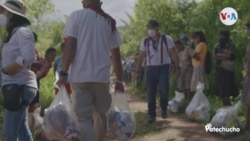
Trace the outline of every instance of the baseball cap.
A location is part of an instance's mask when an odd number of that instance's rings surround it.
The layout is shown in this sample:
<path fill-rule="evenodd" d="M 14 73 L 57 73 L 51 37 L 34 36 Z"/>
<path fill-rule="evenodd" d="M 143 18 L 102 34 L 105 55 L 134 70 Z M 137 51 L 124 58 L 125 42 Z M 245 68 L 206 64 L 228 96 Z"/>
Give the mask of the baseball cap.
<path fill-rule="evenodd" d="M 160 25 L 158 21 L 156 20 L 151 19 L 150 21 L 149 19 L 147 26 L 158 27 L 160 27 Z"/>

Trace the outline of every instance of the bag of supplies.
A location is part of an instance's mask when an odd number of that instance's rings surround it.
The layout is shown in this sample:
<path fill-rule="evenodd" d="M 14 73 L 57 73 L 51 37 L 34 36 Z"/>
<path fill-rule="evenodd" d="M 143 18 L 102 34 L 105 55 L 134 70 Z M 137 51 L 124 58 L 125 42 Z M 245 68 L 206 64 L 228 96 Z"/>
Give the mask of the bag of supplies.
<path fill-rule="evenodd" d="M 198 121 L 209 121 L 210 119 L 210 104 L 207 98 L 204 94 L 203 92 L 205 88 L 205 84 L 203 83 L 198 83 L 197 88 L 196 94 L 195 94 L 193 98 L 189 104 L 186 109 L 186 114 L 190 119 Z"/>
<path fill-rule="evenodd" d="M 183 101 L 185 96 L 184 95 L 184 94 L 177 91 L 175 91 L 175 97 L 171 100 L 168 102 L 168 109 L 170 112 L 177 113 L 178 112 L 181 105 Z"/>
<path fill-rule="evenodd" d="M 114 92 L 111 92 L 112 100 L 112 104 L 107 114 L 108 126 L 109 132 L 114 133 L 118 139 L 118 141 L 127 141 L 133 136 L 136 126 L 136 122 L 134 114 L 131 110 L 128 104 L 127 99 L 125 94 L 121 93 L 114 94 Z"/>
<path fill-rule="evenodd" d="M 219 134 L 224 135 L 232 135 L 238 133 L 236 132 L 228 132 L 229 128 L 236 128 L 240 129 L 241 127 L 241 125 L 237 115 L 238 109 L 240 108 L 241 104 L 240 100 L 239 102 L 232 106 L 225 106 L 220 108 L 216 110 L 216 114 L 213 117 L 210 123 L 211 123 L 212 127 L 220 128 L 224 127 L 223 128 L 226 130 L 222 132 L 218 132 Z M 225 129 L 226 127 L 227 129 Z"/>
<path fill-rule="evenodd" d="M 50 106 L 46 109 L 45 108 L 44 118 L 45 128 L 46 134 L 50 140 L 63 140 L 67 139 L 74 140 L 79 140 L 79 133 L 76 126 L 77 125 L 76 121 L 76 117 L 73 111 L 72 105 L 68 95 L 67 94 L 65 87 L 60 87 L 58 94 L 55 97 Z"/>

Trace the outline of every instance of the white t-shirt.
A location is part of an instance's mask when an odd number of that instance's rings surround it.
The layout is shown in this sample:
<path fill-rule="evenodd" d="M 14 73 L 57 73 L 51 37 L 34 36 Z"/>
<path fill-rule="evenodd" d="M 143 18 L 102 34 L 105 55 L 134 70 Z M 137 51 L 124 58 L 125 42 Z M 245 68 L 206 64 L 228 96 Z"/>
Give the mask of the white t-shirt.
<path fill-rule="evenodd" d="M 167 44 L 169 45 L 165 46 L 167 45 L 163 42 L 162 44 L 162 38 L 161 36 L 158 42 L 158 47 L 156 43 L 155 46 L 157 46 L 157 50 L 156 51 L 153 47 L 153 41 L 146 38 L 143 39 L 141 43 L 140 48 L 141 51 L 145 51 L 147 55 L 146 58 L 147 66 L 157 66 L 166 64 L 170 64 L 171 62 L 170 56 L 169 54 L 169 50 L 174 47 L 174 43 L 171 37 L 167 35 L 164 36 L 166 36 Z M 161 44 L 162 46 L 162 54 L 163 60 L 161 63 Z M 145 47 L 145 42 L 143 41 L 146 39 L 148 40 Z"/>
<path fill-rule="evenodd" d="M 98 14 L 94 11 L 89 9 L 82 9 L 74 12 L 70 15 L 69 19 L 64 31 L 64 35 L 65 37 L 69 36 L 77 39 L 77 45 L 76 54 L 69 71 L 69 82 L 77 83 L 84 82 L 99 82 L 104 83 L 109 82 L 111 61 L 110 58 L 110 49 L 119 47 L 122 43 L 120 35 L 116 30 L 113 34 L 112 32 L 110 23 L 105 18 Z"/>

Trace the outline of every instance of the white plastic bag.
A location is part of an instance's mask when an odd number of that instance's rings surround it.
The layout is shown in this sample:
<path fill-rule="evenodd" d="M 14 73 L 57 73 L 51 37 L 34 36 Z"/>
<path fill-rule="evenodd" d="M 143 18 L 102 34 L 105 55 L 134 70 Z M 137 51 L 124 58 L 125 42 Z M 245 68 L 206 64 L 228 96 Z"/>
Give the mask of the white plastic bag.
<path fill-rule="evenodd" d="M 175 91 L 175 97 L 171 100 L 168 102 L 168 109 L 170 112 L 177 113 L 178 112 L 181 105 L 183 101 L 185 96 L 184 95 L 184 94 L 177 91 Z"/>
<path fill-rule="evenodd" d="M 77 122 L 76 117 L 72 107 L 71 102 L 64 86 L 62 86 L 49 107 L 45 109 L 44 118 L 45 127 L 46 135 L 47 135 L 49 139 L 54 140 L 52 139 L 59 140 L 71 139 L 74 140 L 79 140 L 79 133 L 76 126 L 77 125 L 76 120 Z"/>
<path fill-rule="evenodd" d="M 221 128 L 221 127 L 228 128 L 233 128 L 231 127 L 237 128 L 241 128 L 241 125 L 239 120 L 237 116 L 238 109 L 240 108 L 241 104 L 240 100 L 239 102 L 232 106 L 225 106 L 220 108 L 216 110 L 216 114 L 213 117 L 210 123 L 211 123 L 212 127 Z M 224 135 L 231 135 L 235 133 L 231 132 L 219 132 L 219 134 Z"/>
<path fill-rule="evenodd" d="M 210 104 L 207 98 L 204 94 L 203 92 L 205 88 L 205 84 L 203 83 L 198 83 L 197 88 L 197 89 L 196 93 L 186 109 L 186 115 L 191 119 L 199 121 L 208 121 L 210 118 Z"/>
<path fill-rule="evenodd" d="M 41 110 L 41 107 L 38 108 L 37 107 L 33 114 L 34 122 L 34 131 L 33 129 L 34 139 L 36 141 L 49 141 L 49 140 L 46 135 L 45 133 L 45 129 L 43 124 L 44 120 L 43 122 L 43 118 L 40 114 Z"/>
<path fill-rule="evenodd" d="M 112 99 L 112 104 L 107 114 L 108 124 L 109 131 L 112 133 L 115 133 L 118 139 L 118 141 L 127 141 L 132 137 L 136 127 L 136 122 L 134 114 L 131 110 L 128 104 L 127 99 L 125 94 L 121 93 L 114 94 L 113 90 L 111 93 Z"/>

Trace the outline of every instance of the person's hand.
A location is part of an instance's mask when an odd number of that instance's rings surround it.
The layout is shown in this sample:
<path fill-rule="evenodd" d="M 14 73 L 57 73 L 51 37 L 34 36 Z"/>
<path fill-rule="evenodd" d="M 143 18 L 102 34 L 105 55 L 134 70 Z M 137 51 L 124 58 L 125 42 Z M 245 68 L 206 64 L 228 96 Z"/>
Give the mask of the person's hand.
<path fill-rule="evenodd" d="M 56 83 L 55 84 L 59 87 L 68 83 L 68 77 L 66 76 L 60 76 Z"/>
<path fill-rule="evenodd" d="M 120 92 L 120 93 L 124 93 L 124 87 L 122 83 L 123 82 L 118 81 L 120 82 L 116 82 L 115 85 L 115 93 Z"/>

